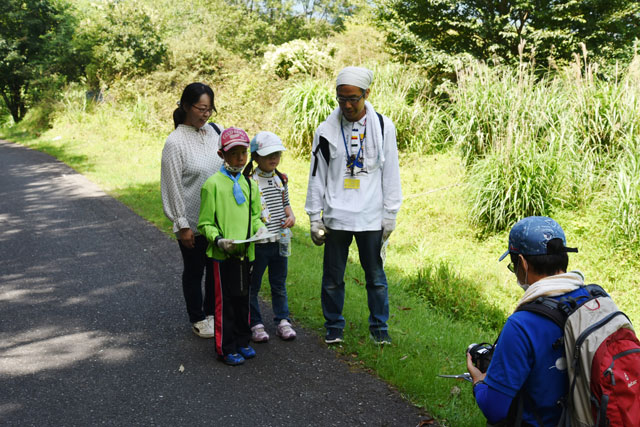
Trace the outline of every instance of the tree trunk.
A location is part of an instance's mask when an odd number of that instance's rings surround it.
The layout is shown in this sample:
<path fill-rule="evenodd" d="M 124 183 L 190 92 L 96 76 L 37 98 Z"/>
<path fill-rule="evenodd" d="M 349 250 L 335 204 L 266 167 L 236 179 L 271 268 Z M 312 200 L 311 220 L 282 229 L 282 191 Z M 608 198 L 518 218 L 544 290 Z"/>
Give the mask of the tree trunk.
<path fill-rule="evenodd" d="M 26 107 L 22 95 L 21 89 L 19 85 L 13 85 L 6 89 L 0 89 L 0 94 L 15 123 L 20 122 L 24 117 L 26 113 Z"/>

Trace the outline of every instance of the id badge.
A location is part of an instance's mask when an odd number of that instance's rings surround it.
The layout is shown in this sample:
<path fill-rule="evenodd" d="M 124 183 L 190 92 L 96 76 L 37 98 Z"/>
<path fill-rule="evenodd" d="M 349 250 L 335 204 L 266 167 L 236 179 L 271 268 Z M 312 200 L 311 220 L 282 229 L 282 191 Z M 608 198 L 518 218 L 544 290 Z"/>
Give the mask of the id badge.
<path fill-rule="evenodd" d="M 350 178 L 345 178 L 344 181 L 344 189 L 359 189 L 360 187 L 360 182 L 358 179 Z"/>

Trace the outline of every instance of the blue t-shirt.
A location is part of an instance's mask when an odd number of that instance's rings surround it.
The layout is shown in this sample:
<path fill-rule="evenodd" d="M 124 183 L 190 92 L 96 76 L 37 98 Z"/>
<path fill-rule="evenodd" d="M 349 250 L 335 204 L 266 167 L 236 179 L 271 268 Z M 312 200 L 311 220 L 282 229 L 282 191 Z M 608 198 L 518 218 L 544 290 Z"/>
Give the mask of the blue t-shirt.
<path fill-rule="evenodd" d="M 537 425 L 534 413 L 541 417 L 545 425 L 556 426 L 561 414 L 561 408 L 557 402 L 568 391 L 567 363 L 562 345 L 554 350 L 553 345 L 564 333 L 553 321 L 541 315 L 524 311 L 512 313 L 507 320 L 498 340 L 484 381 L 489 387 L 513 399 L 521 388 L 530 397 L 524 401 L 523 420 L 531 424 Z M 590 294 L 582 288 L 555 298 L 560 299 L 565 296 L 576 297 Z M 477 401 L 482 410 L 482 402 Z"/>

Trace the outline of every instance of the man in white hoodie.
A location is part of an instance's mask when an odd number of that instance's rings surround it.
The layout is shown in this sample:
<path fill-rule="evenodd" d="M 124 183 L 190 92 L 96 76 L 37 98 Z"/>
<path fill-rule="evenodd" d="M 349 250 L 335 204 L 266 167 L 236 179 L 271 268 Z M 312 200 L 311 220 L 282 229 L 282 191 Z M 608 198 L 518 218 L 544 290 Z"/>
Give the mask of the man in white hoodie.
<path fill-rule="evenodd" d="M 563 335 L 561 328 L 548 318 L 537 313 L 516 310 L 507 320 L 500 334 L 487 372 L 483 373 L 472 364 L 471 355 L 467 355 L 467 367 L 474 383 L 473 392 L 477 403 L 490 424 L 514 425 L 513 418 L 517 410 L 518 403 L 522 402 L 522 425 L 556 426 L 563 410 L 558 403 L 567 392 L 568 386 L 567 363 L 562 345 L 556 344 Z M 578 252 L 575 248 L 567 248 L 565 234 L 557 222 L 547 217 L 534 216 L 525 218 L 514 225 L 509 234 L 509 247 L 499 260 L 509 255 L 511 262 L 507 268 L 515 274 L 518 285 L 526 291 L 518 306 L 531 302 L 542 296 L 554 298 L 588 296 L 588 291 L 583 288 L 584 278 L 579 271 L 566 272 L 568 264 L 568 252 Z"/>
<path fill-rule="evenodd" d="M 388 287 L 380 252 L 383 244 L 395 227 L 396 217 L 402 200 L 395 126 L 390 119 L 376 112 L 368 100 L 373 74 L 370 70 L 358 67 L 347 67 L 338 74 L 336 88 L 338 106 L 315 132 L 305 209 L 310 218 L 312 239 L 316 245 L 325 244 L 324 255 L 321 300 L 327 333 L 324 341 L 329 344 L 342 342 L 345 320 L 342 315 L 345 291 L 344 274 L 350 245 L 354 237 L 358 247 L 360 262 L 365 274 L 369 313 L 369 327 L 372 340 L 380 345 L 391 343 L 387 323 L 389 316 Z"/>

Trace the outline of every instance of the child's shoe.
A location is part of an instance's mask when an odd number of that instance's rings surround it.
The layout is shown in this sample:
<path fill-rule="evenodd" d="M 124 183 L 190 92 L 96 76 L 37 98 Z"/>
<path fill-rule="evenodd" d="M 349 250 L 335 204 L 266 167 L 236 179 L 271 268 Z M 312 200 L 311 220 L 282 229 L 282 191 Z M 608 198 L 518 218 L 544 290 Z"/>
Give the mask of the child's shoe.
<path fill-rule="evenodd" d="M 235 366 L 243 364 L 245 362 L 245 358 L 241 355 L 237 353 L 231 353 L 229 354 L 228 354 L 223 357 L 224 363 L 230 366 Z"/>
<path fill-rule="evenodd" d="M 246 346 L 248 347 L 240 347 L 237 349 L 240 354 L 244 359 L 248 359 L 252 358 L 256 356 L 256 351 L 250 346 Z"/>
<path fill-rule="evenodd" d="M 276 334 L 279 337 L 284 340 L 291 340 L 296 338 L 296 332 L 292 328 L 290 323 L 286 319 L 282 319 L 277 327 Z"/>
<path fill-rule="evenodd" d="M 251 327 L 252 335 L 252 341 L 257 343 L 261 343 L 268 342 L 269 338 L 269 336 L 266 332 L 263 324 L 256 324 L 255 326 Z"/>

